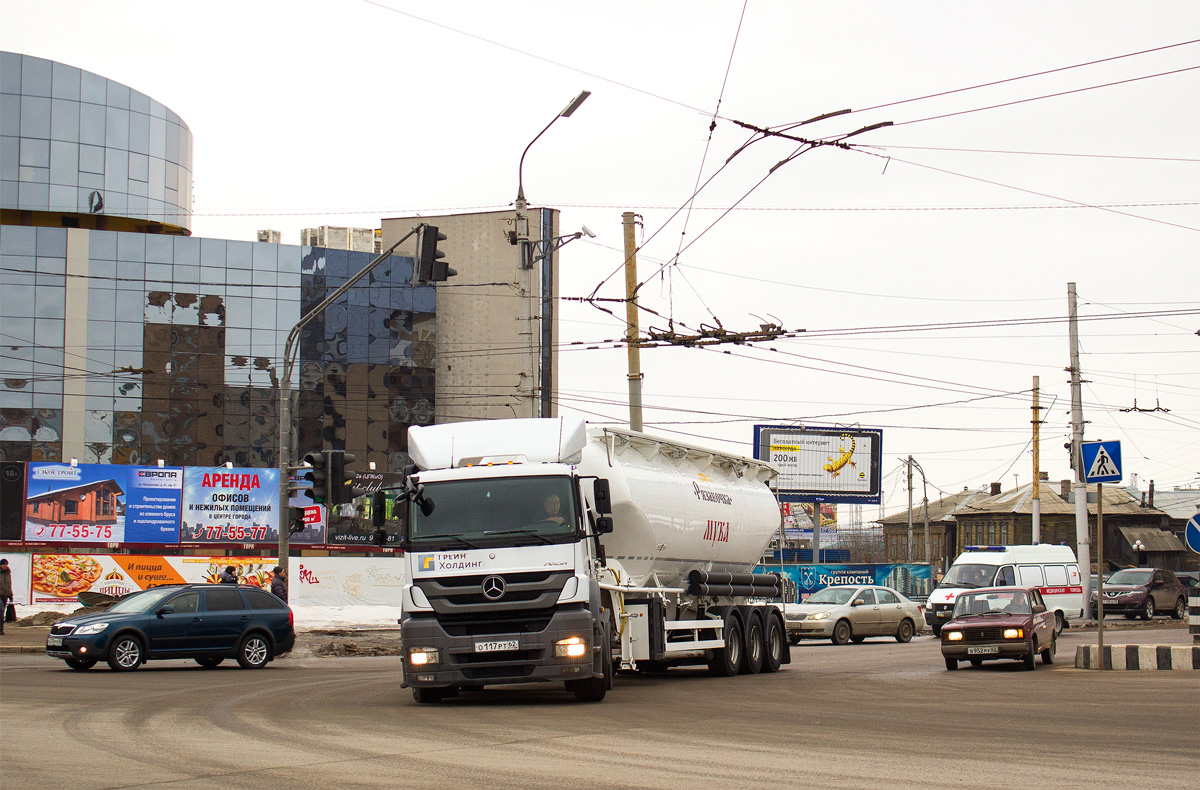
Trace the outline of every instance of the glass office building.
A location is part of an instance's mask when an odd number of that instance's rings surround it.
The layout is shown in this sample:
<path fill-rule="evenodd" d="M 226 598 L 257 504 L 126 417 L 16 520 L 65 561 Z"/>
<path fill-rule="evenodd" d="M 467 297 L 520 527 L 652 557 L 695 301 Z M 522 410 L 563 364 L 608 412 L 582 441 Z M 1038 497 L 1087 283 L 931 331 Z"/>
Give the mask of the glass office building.
<path fill-rule="evenodd" d="M 301 317 L 375 257 L 367 252 L 190 237 L 191 134 L 184 122 L 161 104 L 111 80 L 54 62 L 13 53 L 0 53 L 0 460 L 189 465 L 275 466 L 278 462 L 278 381 L 286 336 Z M 382 469 L 399 469 L 406 461 L 406 427 L 433 422 L 435 289 L 413 284 L 411 258 L 391 257 L 302 330 L 293 383 L 298 453 L 325 448 L 344 449 Z"/>

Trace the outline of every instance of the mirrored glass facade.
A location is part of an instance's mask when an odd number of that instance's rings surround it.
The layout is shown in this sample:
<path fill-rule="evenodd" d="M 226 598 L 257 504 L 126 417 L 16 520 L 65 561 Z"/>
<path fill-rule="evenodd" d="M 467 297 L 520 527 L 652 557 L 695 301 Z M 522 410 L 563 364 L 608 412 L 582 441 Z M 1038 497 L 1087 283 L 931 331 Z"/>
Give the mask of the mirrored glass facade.
<path fill-rule="evenodd" d="M 240 467 L 275 466 L 278 458 L 278 380 L 287 334 L 299 319 L 373 259 L 370 253 L 262 243 L 130 233 L 1 225 L 0 230 L 0 460 L 60 461 L 75 457 L 82 463 L 126 463 L 213 466 L 229 461 Z M 435 288 L 411 284 L 413 259 L 392 256 L 303 329 L 291 385 L 298 392 L 294 415 L 299 454 L 323 448 L 345 449 L 383 469 L 398 470 L 406 461 L 406 426 L 433 423 Z"/>
<path fill-rule="evenodd" d="M 35 216 L 31 224 L 187 234 L 191 226 L 193 141 L 190 129 L 173 111 L 146 95 L 105 77 L 71 66 L 18 53 L 0 52 L 0 208 L 7 222 L 17 222 L 9 212 L 30 212 L 49 216 Z"/>

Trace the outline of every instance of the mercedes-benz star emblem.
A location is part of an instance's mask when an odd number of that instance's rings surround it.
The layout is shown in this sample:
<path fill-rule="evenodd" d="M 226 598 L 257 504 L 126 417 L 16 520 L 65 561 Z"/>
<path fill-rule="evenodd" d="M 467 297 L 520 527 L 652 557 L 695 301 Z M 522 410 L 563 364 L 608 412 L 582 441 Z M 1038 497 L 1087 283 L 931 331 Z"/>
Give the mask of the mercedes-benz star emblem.
<path fill-rule="evenodd" d="M 497 600 L 503 597 L 505 593 L 505 583 L 502 577 L 498 576 L 489 576 L 484 579 L 481 586 L 483 595 L 490 600 Z"/>

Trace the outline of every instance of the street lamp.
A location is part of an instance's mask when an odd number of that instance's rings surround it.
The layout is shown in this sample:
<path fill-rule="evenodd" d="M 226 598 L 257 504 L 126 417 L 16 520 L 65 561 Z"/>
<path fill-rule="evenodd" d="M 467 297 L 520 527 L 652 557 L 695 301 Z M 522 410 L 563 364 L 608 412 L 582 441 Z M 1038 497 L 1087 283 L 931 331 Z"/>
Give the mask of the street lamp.
<path fill-rule="evenodd" d="M 519 213 L 526 208 L 526 201 L 523 189 L 523 165 L 525 157 L 532 146 L 559 118 L 569 118 L 592 93 L 584 89 L 557 115 L 543 129 L 527 146 L 523 153 L 519 163 L 518 178 L 518 192 L 516 200 L 516 208 Z"/>

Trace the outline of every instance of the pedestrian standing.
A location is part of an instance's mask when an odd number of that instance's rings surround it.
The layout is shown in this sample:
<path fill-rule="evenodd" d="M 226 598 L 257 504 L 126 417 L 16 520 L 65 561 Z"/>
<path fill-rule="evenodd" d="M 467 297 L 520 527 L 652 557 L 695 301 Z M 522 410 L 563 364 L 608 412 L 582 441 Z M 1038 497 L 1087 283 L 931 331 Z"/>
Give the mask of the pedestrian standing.
<path fill-rule="evenodd" d="M 0 634 L 4 634 L 4 622 L 7 618 L 8 607 L 13 599 L 13 590 L 11 578 L 11 572 L 8 561 L 5 557 L 0 560 Z"/>
<path fill-rule="evenodd" d="M 276 566 L 273 572 L 273 576 L 271 584 L 271 592 L 283 601 L 287 603 L 288 597 L 287 569 L 281 566 Z"/>

